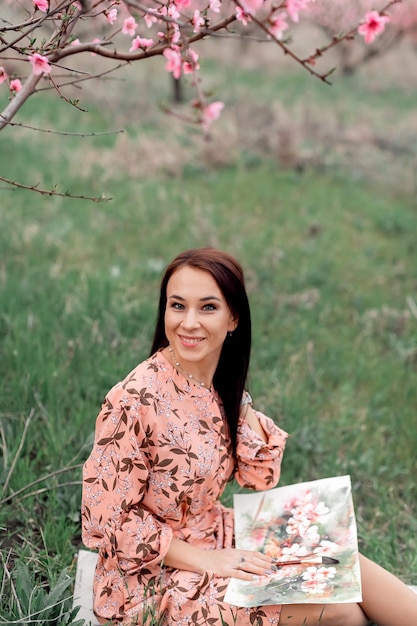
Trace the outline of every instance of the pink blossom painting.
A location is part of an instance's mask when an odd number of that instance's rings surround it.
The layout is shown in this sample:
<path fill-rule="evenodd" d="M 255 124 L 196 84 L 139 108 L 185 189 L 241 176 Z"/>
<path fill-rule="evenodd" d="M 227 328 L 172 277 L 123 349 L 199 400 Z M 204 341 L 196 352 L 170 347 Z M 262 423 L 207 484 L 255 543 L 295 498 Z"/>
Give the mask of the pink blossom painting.
<path fill-rule="evenodd" d="M 227 589 L 225 601 L 236 606 L 248 607 L 272 604 L 331 603 L 360 602 L 362 598 L 359 566 L 356 524 L 349 475 L 322 479 L 277 488 L 264 492 L 234 495 L 236 548 L 256 550 L 269 555 L 274 559 L 275 567 L 272 573 L 249 582 L 232 578 Z"/>

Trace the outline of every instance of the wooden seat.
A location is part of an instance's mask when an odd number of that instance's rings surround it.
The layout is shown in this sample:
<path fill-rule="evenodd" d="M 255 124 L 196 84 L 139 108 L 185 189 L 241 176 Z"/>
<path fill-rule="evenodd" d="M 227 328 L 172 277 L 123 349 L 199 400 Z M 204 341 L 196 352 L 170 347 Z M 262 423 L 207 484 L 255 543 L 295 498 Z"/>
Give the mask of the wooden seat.
<path fill-rule="evenodd" d="M 97 558 L 97 553 L 84 550 L 79 550 L 77 558 L 77 564 L 73 602 L 73 607 L 81 607 L 77 614 L 76 619 L 84 619 L 87 626 L 99 626 L 97 619 L 93 612 L 93 582 L 94 574 Z"/>

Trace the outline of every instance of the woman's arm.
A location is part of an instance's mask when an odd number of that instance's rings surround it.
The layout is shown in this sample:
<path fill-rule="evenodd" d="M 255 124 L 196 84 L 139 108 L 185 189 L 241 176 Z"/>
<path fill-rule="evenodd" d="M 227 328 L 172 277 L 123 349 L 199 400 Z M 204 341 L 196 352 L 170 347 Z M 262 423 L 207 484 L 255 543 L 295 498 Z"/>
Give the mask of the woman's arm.
<path fill-rule="evenodd" d="M 194 547 L 190 544 L 174 537 L 164 558 L 164 565 L 172 568 L 193 571 L 203 575 L 207 570 L 221 577 L 227 578 L 232 577 L 244 580 L 252 580 L 254 576 L 260 576 L 272 571 L 273 567 L 273 558 L 256 551 L 234 549 L 206 550 Z"/>
<path fill-rule="evenodd" d="M 279 479 L 281 462 L 287 436 L 286 432 L 281 429 L 270 419 L 252 407 L 252 398 L 248 392 L 244 392 L 241 403 L 241 410 L 238 430 L 237 453 L 237 470 L 234 476 L 240 485 L 254 489 L 267 489 L 275 486 Z"/>
<path fill-rule="evenodd" d="M 83 467 L 82 513 L 82 529 L 83 543 L 89 548 L 100 549 L 117 562 L 117 566 L 130 573 L 138 572 L 142 569 L 161 562 L 169 547 L 173 533 L 172 528 L 141 505 L 145 493 L 149 476 L 148 460 L 146 453 L 151 432 L 144 421 L 146 408 L 135 396 L 124 389 L 122 385 L 117 385 L 107 395 L 97 419 L 95 441 L 93 448 Z"/>
<path fill-rule="evenodd" d="M 261 425 L 257 415 L 253 408 L 251 404 L 244 404 L 241 409 L 241 415 L 246 421 L 249 425 L 262 439 L 266 444 L 267 440 L 267 436 Z"/>

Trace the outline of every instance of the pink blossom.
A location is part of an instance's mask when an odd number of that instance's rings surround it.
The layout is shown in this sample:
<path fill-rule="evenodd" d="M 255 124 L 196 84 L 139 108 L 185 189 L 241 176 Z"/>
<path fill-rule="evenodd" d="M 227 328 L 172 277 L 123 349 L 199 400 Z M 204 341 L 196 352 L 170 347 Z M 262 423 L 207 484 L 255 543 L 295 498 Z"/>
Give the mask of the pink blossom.
<path fill-rule="evenodd" d="M 191 3 L 191 0 L 175 0 L 175 3 L 179 11 L 189 7 Z"/>
<path fill-rule="evenodd" d="M 181 34 L 180 29 L 178 25 L 174 23 L 173 26 L 173 31 L 171 37 L 171 46 L 172 44 L 176 44 L 179 42 L 181 38 Z"/>
<path fill-rule="evenodd" d="M 287 16 L 285 12 L 280 12 L 270 17 L 270 23 L 269 30 L 276 39 L 281 40 L 283 36 L 284 31 L 288 28 L 288 24 L 286 20 Z"/>
<path fill-rule="evenodd" d="M 22 85 L 20 80 L 18 79 L 12 79 L 10 83 L 10 90 L 16 93 L 20 91 L 22 89 Z"/>
<path fill-rule="evenodd" d="M 242 23 L 245 26 L 250 22 L 252 21 L 250 15 L 247 14 L 241 7 L 237 6 L 236 7 L 235 11 L 236 15 L 236 19 Z"/>
<path fill-rule="evenodd" d="M 293 517 L 288 519 L 288 523 L 286 529 L 287 534 L 292 535 L 303 537 L 306 533 L 309 527 L 309 522 L 297 519 Z"/>
<path fill-rule="evenodd" d="M 173 18 L 171 19 L 176 20 L 180 18 L 180 14 L 176 5 L 175 4 L 171 4 L 168 8 L 167 13 L 168 17 Z M 161 13 L 163 13 L 163 9 L 165 8 L 164 6 L 161 10 Z"/>
<path fill-rule="evenodd" d="M 193 73 L 198 70 L 200 66 L 198 63 L 198 55 L 194 50 L 190 49 L 188 51 L 189 60 L 184 61 L 183 66 L 183 70 L 184 74 L 189 74 Z"/>
<path fill-rule="evenodd" d="M 152 38 L 145 38 L 138 36 L 132 41 L 132 45 L 129 51 L 131 52 L 140 49 L 140 48 L 145 49 L 153 45 L 154 41 Z"/>
<path fill-rule="evenodd" d="M 5 67 L 0 66 L 0 85 L 8 79 L 8 76 L 4 68 Z"/>
<path fill-rule="evenodd" d="M 305 547 L 298 543 L 293 543 L 289 546 L 285 546 L 282 548 L 281 555 L 283 560 L 291 560 L 295 557 L 301 557 L 307 555 L 307 551 Z"/>
<path fill-rule="evenodd" d="M 151 28 L 154 23 L 157 22 L 157 18 L 153 15 L 149 13 L 146 13 L 144 16 L 144 20 L 148 28 Z"/>
<path fill-rule="evenodd" d="M 327 540 L 321 540 L 320 545 L 312 551 L 316 554 L 319 554 L 320 556 L 327 555 L 332 556 L 337 553 L 340 549 L 339 545 L 331 541 Z"/>
<path fill-rule="evenodd" d="M 72 47 L 73 46 L 80 45 L 81 43 L 79 39 L 77 38 L 75 39 L 71 42 Z"/>
<path fill-rule="evenodd" d="M 312 493 L 310 490 L 306 490 L 305 492 L 296 496 L 289 501 L 285 505 L 285 509 L 290 511 L 293 514 L 297 513 L 299 508 L 305 508 L 312 500 Z"/>
<path fill-rule="evenodd" d="M 116 8 L 112 8 L 107 12 L 105 12 L 105 15 L 109 24 L 113 25 L 117 18 L 118 11 Z"/>
<path fill-rule="evenodd" d="M 166 48 L 163 53 L 163 54 L 167 61 L 165 66 L 165 70 L 172 73 L 175 79 L 180 78 L 182 70 L 182 66 L 181 55 L 177 47 L 173 48 Z"/>
<path fill-rule="evenodd" d="M 326 581 L 318 580 L 313 578 L 306 581 L 303 581 L 301 585 L 301 590 L 305 593 L 311 595 L 316 594 L 321 595 L 325 592 L 327 585 Z"/>
<path fill-rule="evenodd" d="M 291 509 L 291 513 L 295 519 L 301 520 L 305 520 L 310 522 L 314 522 L 318 520 L 321 516 L 327 515 L 329 511 L 328 507 L 321 501 L 312 501 L 311 497 L 307 493 L 303 502 L 300 498 L 297 502 L 294 501 Z"/>
<path fill-rule="evenodd" d="M 43 73 L 48 74 L 51 72 L 51 68 L 49 64 L 48 58 L 38 53 L 33 53 L 35 54 L 29 56 L 28 59 L 32 65 L 34 75 L 39 75 Z"/>
<path fill-rule="evenodd" d="M 320 535 L 318 531 L 318 527 L 316 525 L 312 525 L 307 529 L 305 534 L 304 537 L 304 541 L 308 542 L 310 544 L 319 544 L 320 540 Z"/>
<path fill-rule="evenodd" d="M 47 12 L 49 7 L 49 4 L 48 0 L 33 0 L 33 2 L 36 8 L 43 12 Z"/>
<path fill-rule="evenodd" d="M 224 103 L 220 101 L 216 101 L 209 104 L 203 108 L 202 113 L 202 125 L 205 131 L 208 131 L 212 123 L 219 118 L 220 114 L 224 107 Z"/>
<path fill-rule="evenodd" d="M 390 18 L 386 15 L 382 15 L 377 11 L 373 10 L 366 13 L 364 23 L 358 27 L 358 33 L 364 36 L 366 44 L 369 44 L 373 42 L 375 38 L 385 30 L 385 24 L 389 22 Z"/>
<path fill-rule="evenodd" d="M 329 509 L 322 500 L 314 504 L 312 504 L 307 507 L 307 514 L 310 521 L 317 521 L 321 517 L 326 515 L 329 513 Z"/>
<path fill-rule="evenodd" d="M 336 574 L 336 569 L 333 567 L 325 568 L 327 567 L 322 567 L 318 568 L 314 567 L 309 567 L 303 572 L 302 576 L 303 580 L 307 582 L 303 586 L 303 588 L 308 588 L 310 592 L 319 592 L 324 590 L 329 580 L 333 578 Z"/>
<path fill-rule="evenodd" d="M 251 537 L 255 543 L 256 544 L 261 544 L 264 542 L 266 533 L 267 533 L 267 529 L 263 527 L 260 527 L 256 528 L 256 527 L 251 530 Z"/>
<path fill-rule="evenodd" d="M 205 24 L 205 20 L 204 19 L 201 15 L 199 10 L 197 8 L 194 12 L 194 13 L 193 17 L 191 21 L 193 25 L 193 32 L 195 33 L 199 33 L 201 29 Z"/>
<path fill-rule="evenodd" d="M 138 25 L 137 24 L 133 16 L 129 16 L 129 17 L 125 19 L 123 24 L 122 31 L 123 33 L 128 35 L 132 37 L 135 35 L 135 32 Z"/>
<path fill-rule="evenodd" d="M 220 0 L 210 0 L 209 9 L 215 13 L 219 13 L 221 9 L 221 4 Z"/>
<path fill-rule="evenodd" d="M 264 1 L 265 0 L 241 0 L 241 3 L 243 8 L 246 13 L 255 13 L 262 5 Z"/>
<path fill-rule="evenodd" d="M 310 1 L 311 0 L 287 0 L 286 7 L 289 15 L 291 19 L 295 22 L 299 22 L 299 14 L 301 11 L 306 9 Z"/>

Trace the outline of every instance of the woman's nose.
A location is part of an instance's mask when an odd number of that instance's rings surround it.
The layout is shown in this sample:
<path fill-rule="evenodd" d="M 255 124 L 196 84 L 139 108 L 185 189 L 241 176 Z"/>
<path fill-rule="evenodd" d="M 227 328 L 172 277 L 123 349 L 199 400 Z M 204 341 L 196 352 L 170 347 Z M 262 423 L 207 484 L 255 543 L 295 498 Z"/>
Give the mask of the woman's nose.
<path fill-rule="evenodd" d="M 199 324 L 198 317 L 196 313 L 193 309 L 188 309 L 185 314 L 182 322 L 182 326 L 185 328 L 189 328 L 189 329 L 197 327 Z"/>

